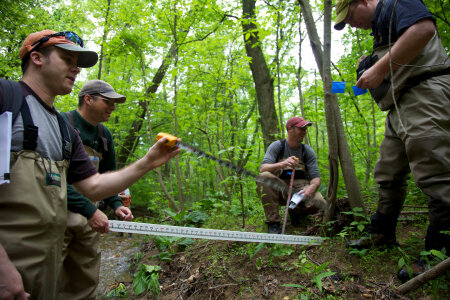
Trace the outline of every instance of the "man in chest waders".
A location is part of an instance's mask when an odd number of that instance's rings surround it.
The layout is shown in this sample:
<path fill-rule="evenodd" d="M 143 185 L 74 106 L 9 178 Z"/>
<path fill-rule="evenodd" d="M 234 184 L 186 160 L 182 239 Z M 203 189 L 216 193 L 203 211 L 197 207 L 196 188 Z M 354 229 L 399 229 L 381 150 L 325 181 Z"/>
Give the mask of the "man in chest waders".
<path fill-rule="evenodd" d="M 130 209 L 126 207 L 119 196 L 115 195 L 95 204 L 81 194 L 68 183 L 68 215 L 62 257 L 62 268 L 59 276 L 58 293 L 58 299 L 94 299 L 99 280 L 101 253 L 99 247 L 100 233 L 108 232 L 108 218 L 98 207 L 100 203 L 110 206 L 118 217 L 126 222 L 134 219 Z M 90 80 L 84 84 L 78 95 L 79 99 L 78 108 L 62 115 L 79 133 L 86 151 L 100 173 L 116 170 L 115 152 L 112 134 L 102 123 L 108 121 L 117 104 L 126 102 L 126 97 L 115 92 L 112 86 L 103 80 Z"/>
<path fill-rule="evenodd" d="M 1 79 L 0 92 L 0 113 L 7 111 L 13 112 L 13 121 L 10 160 L 10 183 L 0 185 L 0 296 L 4 299 L 55 299 L 67 212 L 67 192 L 66 181 L 91 200 L 98 201 L 114 195 L 125 189 L 150 170 L 163 164 L 172 157 L 178 154 L 180 149 L 176 147 L 171 148 L 164 146 L 166 139 L 161 139 L 151 147 L 144 157 L 124 169 L 100 175 L 90 160 L 79 137 L 70 125 L 66 123 L 53 107 L 56 96 L 70 93 L 81 68 L 95 65 L 98 58 L 96 53 L 84 48 L 83 41 L 73 32 L 56 32 L 49 29 L 28 35 L 19 52 L 22 63 L 23 78 L 19 83 Z"/>
<path fill-rule="evenodd" d="M 280 233 L 280 224 L 282 219 L 279 213 L 279 205 L 286 205 L 292 170 L 295 169 L 292 194 L 300 192 L 304 197 L 302 201 L 293 209 L 289 209 L 289 212 L 292 225 L 298 225 L 302 216 L 313 214 L 319 212 L 324 212 L 327 208 L 327 204 L 323 197 L 317 190 L 321 183 L 319 171 L 316 156 L 312 148 L 309 145 L 301 144 L 307 132 L 307 127 L 313 124 L 300 117 L 293 117 L 287 121 L 286 125 L 287 135 L 287 139 L 273 142 L 268 148 L 261 164 L 259 178 L 270 178 L 279 182 L 280 186 L 284 186 L 286 192 L 282 192 L 269 185 L 262 184 L 257 181 L 257 191 L 263 206 L 268 226 L 268 232 L 275 234 Z"/>

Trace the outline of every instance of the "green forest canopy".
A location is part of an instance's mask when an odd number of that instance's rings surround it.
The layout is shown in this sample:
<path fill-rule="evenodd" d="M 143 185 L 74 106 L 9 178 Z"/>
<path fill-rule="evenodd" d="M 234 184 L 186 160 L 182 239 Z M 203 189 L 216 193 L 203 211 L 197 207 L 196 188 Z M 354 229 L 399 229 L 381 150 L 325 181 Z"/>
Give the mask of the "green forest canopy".
<path fill-rule="evenodd" d="M 59 112 L 74 109 L 77 103 L 77 93 L 86 80 L 99 78 L 112 84 L 116 90 L 127 96 L 127 102 L 120 105 L 107 125 L 114 134 L 119 168 L 142 156 L 153 142 L 157 132 L 166 132 L 179 136 L 185 142 L 254 172 L 258 172 L 264 149 L 254 83 L 244 45 L 244 36 L 251 37 L 255 32 L 243 32 L 241 21 L 242 13 L 242 1 L 102 0 L 5 0 L 0 3 L 0 77 L 20 80 L 21 74 L 18 52 L 22 41 L 29 33 L 43 29 L 70 30 L 79 34 L 88 46 L 98 51 L 101 59 L 95 67 L 82 71 L 71 94 L 59 97 L 55 104 Z M 253 21 L 259 30 L 260 44 L 271 75 L 274 80 L 274 100 L 278 119 L 286 121 L 289 117 L 302 114 L 315 125 L 309 129 L 307 142 L 316 150 L 322 181 L 321 191 L 325 195 L 328 179 L 328 152 L 323 97 L 323 86 L 318 70 L 302 68 L 310 48 L 298 1 L 256 1 L 257 17 Z M 173 205 L 183 207 L 204 199 L 215 199 L 233 203 L 243 197 L 246 208 L 258 203 L 253 178 L 241 178 L 231 170 L 183 151 L 180 156 L 166 164 L 159 174 L 152 172 L 132 187 L 133 198 L 145 199 L 149 206 L 167 202 L 170 197 Z M 356 172 L 364 196 L 373 195 L 377 191 L 371 175 L 384 129 L 384 113 L 375 108 L 369 95 L 354 97 L 348 84 L 347 92 L 338 96 L 344 126 Z M 339 41 L 333 41 L 332 50 L 341 47 L 343 55 L 332 62 L 333 80 L 355 83 L 355 65 L 359 57 L 370 52 L 372 42 L 368 31 L 354 30 L 347 27 Z M 444 45 L 449 53 L 449 4 L 447 0 L 424 1 L 435 16 Z M 310 1 L 318 30 L 322 33 L 323 1 Z M 339 180 L 338 196 L 345 196 L 344 180 Z M 278 126 L 280 136 L 284 135 L 284 126 Z M 412 189 L 415 199 L 421 195 L 417 190 Z"/>

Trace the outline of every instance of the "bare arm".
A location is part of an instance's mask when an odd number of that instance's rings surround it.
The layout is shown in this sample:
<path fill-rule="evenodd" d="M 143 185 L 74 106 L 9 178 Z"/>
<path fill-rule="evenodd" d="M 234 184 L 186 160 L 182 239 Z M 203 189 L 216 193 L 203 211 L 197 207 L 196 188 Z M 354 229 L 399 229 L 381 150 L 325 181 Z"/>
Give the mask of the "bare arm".
<path fill-rule="evenodd" d="M 394 71 L 400 67 L 399 65 L 407 64 L 419 54 L 431 39 L 435 32 L 435 26 L 432 20 L 428 19 L 423 19 L 414 24 L 405 31 L 391 48 L 391 54 L 393 63 L 392 67 Z M 360 89 L 375 88 L 379 86 L 383 80 L 385 76 L 389 75 L 390 71 L 389 52 L 381 58 L 378 62 L 366 71 L 363 74 L 356 84 Z"/>
<path fill-rule="evenodd" d="M 16 299 L 23 300 L 28 299 L 30 295 L 24 291 L 24 288 L 21 275 L 20 274 L 10 260 L 6 252 L 0 243 L 0 299 L 4 300 L 9 299 Z"/>
<path fill-rule="evenodd" d="M 176 147 L 169 147 L 163 144 L 168 140 L 166 138 L 162 138 L 152 146 L 143 158 L 124 168 L 117 171 L 100 174 L 98 173 L 79 182 L 72 184 L 75 188 L 92 201 L 101 201 L 101 200 L 117 194 L 130 186 L 149 171 L 164 164 L 170 159 L 175 156 L 180 152 L 180 148 Z"/>
<path fill-rule="evenodd" d="M 321 183 L 321 181 L 319 177 L 311 179 L 310 184 L 308 187 L 303 190 L 303 194 L 308 197 L 311 198 L 312 198 L 317 190 Z"/>
<path fill-rule="evenodd" d="M 292 157 L 289 157 L 283 161 L 277 163 L 271 164 L 262 164 L 260 168 L 260 172 L 269 172 L 273 173 L 280 170 L 284 168 L 295 168 L 298 164 L 298 159 L 294 156 L 290 156 Z"/>

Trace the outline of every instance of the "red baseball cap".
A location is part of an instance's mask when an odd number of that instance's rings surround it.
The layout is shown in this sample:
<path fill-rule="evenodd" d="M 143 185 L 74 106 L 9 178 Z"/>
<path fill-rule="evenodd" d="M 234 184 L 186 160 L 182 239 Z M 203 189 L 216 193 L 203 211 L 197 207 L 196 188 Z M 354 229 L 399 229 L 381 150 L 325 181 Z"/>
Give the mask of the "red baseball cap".
<path fill-rule="evenodd" d="M 286 128 L 289 128 L 294 126 L 296 127 L 300 127 L 311 126 L 312 124 L 312 123 L 305 120 L 304 118 L 300 117 L 293 117 L 289 119 L 286 124 Z"/>

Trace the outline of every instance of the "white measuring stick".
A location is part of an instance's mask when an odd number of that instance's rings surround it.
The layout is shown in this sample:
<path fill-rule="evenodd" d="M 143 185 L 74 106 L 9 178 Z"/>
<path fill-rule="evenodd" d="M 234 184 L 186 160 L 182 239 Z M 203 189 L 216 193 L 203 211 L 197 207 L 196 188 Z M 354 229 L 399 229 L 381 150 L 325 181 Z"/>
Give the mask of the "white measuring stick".
<path fill-rule="evenodd" d="M 248 232 L 232 231 L 211 229 L 188 227 L 184 227 L 144 223 L 110 220 L 109 221 L 109 227 L 110 231 L 153 235 L 170 236 L 205 239 L 240 241 L 246 242 L 269 243 L 289 244 L 320 245 L 324 238 L 313 236 L 285 235 Z"/>

